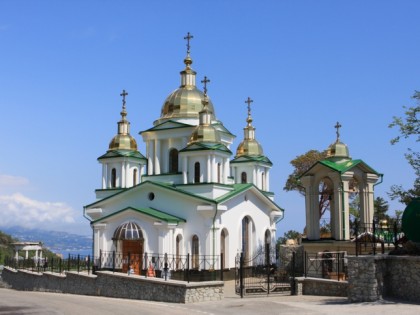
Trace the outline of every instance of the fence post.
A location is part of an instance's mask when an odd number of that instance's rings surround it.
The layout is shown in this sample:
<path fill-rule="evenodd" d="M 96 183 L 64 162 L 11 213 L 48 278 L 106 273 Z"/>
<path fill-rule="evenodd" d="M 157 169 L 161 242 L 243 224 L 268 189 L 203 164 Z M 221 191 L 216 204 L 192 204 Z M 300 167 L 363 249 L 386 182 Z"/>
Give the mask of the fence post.
<path fill-rule="evenodd" d="M 69 273 L 70 269 L 70 256 L 71 258 L 70 254 L 70 252 L 68 255 L 67 268 L 68 266 L 67 270 Z"/>
<path fill-rule="evenodd" d="M 223 281 L 224 281 L 224 273 L 223 275 L 224 267 L 224 255 L 225 254 L 221 253 L 220 258 L 221 259 L 220 266 L 220 280 Z"/>
<path fill-rule="evenodd" d="M 115 264 L 116 256 L 115 249 L 112 253 L 112 270 L 114 274 L 115 271 Z"/>
<path fill-rule="evenodd" d="M 270 244 L 266 244 L 265 248 L 266 252 L 266 260 L 267 278 L 267 285 L 268 291 L 267 289 L 267 294 L 271 293 L 270 292 L 269 287 L 270 289 L 270 270 L 271 266 L 270 255 Z"/>
<path fill-rule="evenodd" d="M 54 272 L 54 257 L 51 257 L 51 264 L 50 268 L 52 273 Z"/>
<path fill-rule="evenodd" d="M 243 252 L 241 252 L 240 257 L 239 275 L 240 279 L 240 295 L 242 299 L 243 297 L 243 286 L 244 288 L 243 281 L 243 267 L 244 261 Z"/>
<path fill-rule="evenodd" d="M 146 279 L 148 275 L 147 269 L 148 271 L 148 256 L 147 251 L 144 255 L 144 266 L 146 271 L 145 274 Z"/>
<path fill-rule="evenodd" d="M 292 264 L 291 277 L 292 281 L 291 290 L 291 295 L 296 295 L 296 291 L 295 274 L 295 259 L 296 253 L 294 250 L 292 253 Z"/>
<path fill-rule="evenodd" d="M 373 245 L 373 254 L 375 257 L 376 253 L 376 228 L 375 219 L 373 219 L 373 241 L 372 239 L 373 243 L 372 241 Z"/>
<path fill-rule="evenodd" d="M 91 260 L 90 255 L 88 255 L 87 264 L 88 274 L 90 274 Z"/>
<path fill-rule="evenodd" d="M 99 252 L 99 262 L 98 260 L 99 265 L 97 267 L 98 270 L 101 270 L 102 268 L 102 249 L 100 249 Z"/>
<path fill-rule="evenodd" d="M 190 267 L 190 255 L 188 252 L 187 257 L 187 270 L 186 268 L 187 274 L 187 281 L 189 284 L 190 280 L 190 274 L 189 276 L 190 270 L 189 271 Z"/>
<path fill-rule="evenodd" d="M 356 257 L 358 256 L 359 248 L 359 243 L 357 242 L 359 242 L 358 238 L 359 230 L 359 224 L 357 218 L 355 221 L 355 235 L 356 241 L 355 239 L 356 253 Z"/>
<path fill-rule="evenodd" d="M 59 271 L 60 275 L 62 272 L 62 260 L 63 259 L 59 258 Z"/>
<path fill-rule="evenodd" d="M 397 236 L 398 238 L 397 226 L 397 222 L 395 219 L 393 226 L 394 242 L 393 241 L 394 245 L 394 249 L 397 249 L 398 243 Z"/>
<path fill-rule="evenodd" d="M 304 275 L 306 279 L 307 276 L 307 253 L 305 250 L 304 255 Z"/>

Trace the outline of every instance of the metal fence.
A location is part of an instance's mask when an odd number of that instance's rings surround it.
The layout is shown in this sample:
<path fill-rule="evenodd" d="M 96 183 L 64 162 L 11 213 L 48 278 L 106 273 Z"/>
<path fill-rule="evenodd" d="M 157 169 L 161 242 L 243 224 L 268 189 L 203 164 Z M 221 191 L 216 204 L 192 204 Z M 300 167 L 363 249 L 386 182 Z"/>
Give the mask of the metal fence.
<path fill-rule="evenodd" d="M 354 227 L 354 237 L 356 249 L 356 255 L 375 255 L 378 253 L 385 253 L 385 249 L 390 250 L 398 248 L 405 240 L 405 236 L 402 230 L 401 220 L 393 220 L 393 222 L 381 221 L 374 220 L 372 223 L 366 224 L 360 224 L 359 222 L 355 222 Z"/>
<path fill-rule="evenodd" d="M 67 258 L 40 258 L 18 259 L 7 257 L 5 259 L 5 265 L 17 269 L 23 269 L 30 270 L 34 272 L 41 272 L 64 273 L 69 271 L 93 273 L 97 271 L 104 270 L 115 272 L 135 273 L 139 275 L 148 276 L 147 270 L 150 266 L 153 268 L 155 276 L 165 278 L 165 280 L 174 279 L 188 281 L 202 281 L 223 280 L 223 254 L 219 255 L 173 255 L 153 253 L 144 253 L 143 255 L 127 254 L 121 252 L 111 251 L 100 251 L 100 255 L 92 259 L 90 255 L 73 255 L 69 254 Z"/>
<path fill-rule="evenodd" d="M 330 279 L 340 281 L 347 279 L 347 263 L 346 252 L 333 252 L 326 251 L 313 254 L 309 254 L 305 251 L 304 264 L 304 276 L 308 277 Z"/>

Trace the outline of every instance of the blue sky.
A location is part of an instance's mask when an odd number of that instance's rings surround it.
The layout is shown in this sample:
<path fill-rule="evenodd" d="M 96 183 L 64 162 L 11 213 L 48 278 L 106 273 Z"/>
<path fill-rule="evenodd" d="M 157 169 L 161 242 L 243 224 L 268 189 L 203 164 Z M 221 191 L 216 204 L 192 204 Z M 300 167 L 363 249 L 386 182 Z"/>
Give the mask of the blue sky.
<path fill-rule="evenodd" d="M 247 111 L 245 101 L 249 95 L 254 101 L 252 111 L 257 138 L 274 164 L 270 175 L 271 189 L 276 195 L 276 202 L 285 209 L 285 219 L 278 224 L 278 236 L 291 229 L 302 231 L 304 226 L 304 199 L 296 192 L 284 192 L 283 188 L 288 175 L 293 171 L 289 161 L 311 149 L 324 150 L 335 140 L 335 122 L 341 122 L 341 140 L 348 145 L 352 158 L 360 158 L 384 176 L 384 182 L 376 187 L 376 195 L 389 200 L 387 193 L 392 184 L 412 185 L 415 176 L 403 157 L 406 147 L 416 145 L 409 140 L 392 147 L 388 141 L 397 134 L 397 130 L 387 128 L 393 116 L 403 116 L 403 105 L 414 105 L 410 98 L 420 87 L 420 44 L 419 1 L 123 1 L 15 1 L 0 0 L 0 212 L 0 226 L 19 224 L 26 226 L 90 234 L 89 223 L 82 215 L 83 206 L 94 201 L 94 190 L 100 187 L 101 168 L 96 159 L 106 151 L 110 140 L 116 134 L 121 106 L 120 90 L 128 90 L 127 109 L 132 133 L 136 138 L 141 152 L 145 154 L 145 146 L 137 132 L 150 128 L 159 115 L 162 104 L 168 94 L 179 86 L 186 46 L 183 37 L 190 31 L 194 37 L 191 43 L 191 55 L 198 79 L 209 77 L 208 93 L 214 104 L 217 117 L 237 137 L 232 149 L 236 149 L 242 138 Z M 390 202 L 390 213 L 405 207 L 397 202 Z"/>

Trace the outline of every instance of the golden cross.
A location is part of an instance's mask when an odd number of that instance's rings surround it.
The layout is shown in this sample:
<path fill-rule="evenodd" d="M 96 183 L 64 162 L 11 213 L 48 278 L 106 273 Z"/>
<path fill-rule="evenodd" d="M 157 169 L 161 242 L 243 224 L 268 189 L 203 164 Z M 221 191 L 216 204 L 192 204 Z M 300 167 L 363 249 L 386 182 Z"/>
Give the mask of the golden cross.
<path fill-rule="evenodd" d="M 205 75 L 204 78 L 204 79 L 200 82 L 204 84 L 204 94 L 207 95 L 207 83 L 211 82 L 210 81 Z"/>
<path fill-rule="evenodd" d="M 193 37 L 194 36 L 190 35 L 190 32 L 188 32 L 186 37 L 183 38 L 187 40 L 187 54 L 191 53 L 190 52 L 190 41 Z"/>
<path fill-rule="evenodd" d="M 123 97 L 123 106 L 124 108 L 126 103 L 125 98 L 125 97 L 129 94 L 123 89 L 122 93 L 119 95 Z"/>
<path fill-rule="evenodd" d="M 334 127 L 337 129 L 336 133 L 337 137 L 337 141 L 338 141 L 340 136 L 339 132 L 339 128 L 343 127 L 342 126 L 338 121 Z"/>
<path fill-rule="evenodd" d="M 251 112 L 251 104 L 253 101 L 249 96 L 246 101 L 244 102 L 248 104 L 248 116 L 250 116 Z"/>

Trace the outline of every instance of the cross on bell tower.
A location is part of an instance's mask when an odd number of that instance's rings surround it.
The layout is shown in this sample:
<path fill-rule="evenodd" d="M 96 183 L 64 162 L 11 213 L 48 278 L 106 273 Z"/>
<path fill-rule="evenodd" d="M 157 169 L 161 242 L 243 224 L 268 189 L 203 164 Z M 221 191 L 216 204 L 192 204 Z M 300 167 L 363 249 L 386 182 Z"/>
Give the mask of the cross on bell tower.
<path fill-rule="evenodd" d="M 245 102 L 245 103 L 249 104 L 247 105 L 248 109 L 248 116 L 252 115 L 251 114 L 251 103 L 253 103 L 253 101 L 249 96 Z"/>

